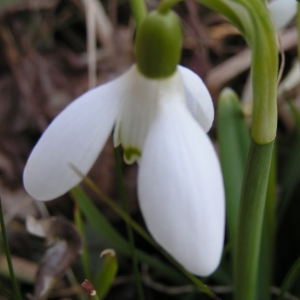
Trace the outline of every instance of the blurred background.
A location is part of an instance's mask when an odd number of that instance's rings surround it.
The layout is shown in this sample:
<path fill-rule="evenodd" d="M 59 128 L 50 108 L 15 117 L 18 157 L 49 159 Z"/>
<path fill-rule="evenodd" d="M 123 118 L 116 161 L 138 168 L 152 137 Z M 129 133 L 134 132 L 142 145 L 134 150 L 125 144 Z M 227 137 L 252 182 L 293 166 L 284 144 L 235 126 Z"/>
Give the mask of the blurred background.
<path fill-rule="evenodd" d="M 135 24 L 128 0 L 0 0 L 0 191 L 11 252 L 23 295 L 32 294 L 39 262 L 47 249 L 43 239 L 30 235 L 24 227 L 27 214 L 39 218 L 49 215 L 62 216 L 73 222 L 74 217 L 74 202 L 70 196 L 66 195 L 56 200 L 39 204 L 26 194 L 22 184 L 22 174 L 28 155 L 47 126 L 56 115 L 73 100 L 91 87 L 112 80 L 129 68 L 134 62 L 134 48 Z M 297 55 L 297 29 L 294 21 L 280 33 L 282 50 L 285 62 L 282 81 L 279 87 L 279 119 L 277 143 L 277 199 L 286 199 L 286 207 L 279 215 L 280 220 L 277 224 L 273 279 L 273 295 L 275 300 L 284 276 L 300 253 L 300 140 L 298 107 L 300 108 L 299 91 L 300 73 Z M 182 19 L 184 38 L 181 64 L 191 69 L 202 77 L 211 92 L 216 109 L 219 93 L 226 86 L 232 87 L 240 97 L 245 117 L 250 120 L 252 99 L 250 73 L 251 53 L 238 31 L 221 16 L 196 3 L 186 2 L 176 5 L 175 10 Z M 160 278 L 159 274 L 149 273 L 147 264 L 140 264 L 146 299 L 208 299 L 208 297 L 195 291 L 188 281 L 179 283 Z M 89 175 L 103 192 L 120 204 L 116 175 L 112 142 L 110 138 Z M 130 258 L 118 254 L 119 271 L 107 299 L 137 299 L 131 262 Z M 49 295 L 49 299 L 85 299 L 76 283 L 85 280 L 79 259 L 73 267 L 73 271 L 62 277 Z M 122 164 L 123 172 L 130 212 L 133 218 L 144 226 L 138 206 L 136 191 L 137 166 Z M 90 250 L 93 269 L 100 269 L 99 252 L 111 245 L 86 222 L 87 246 Z M 83 184 L 84 188 L 95 204 L 120 234 L 126 237 L 126 229 L 123 221 L 91 191 Z M 0 244 L 0 300 L 14 299 L 3 250 Z M 222 299 L 231 299 L 230 279 L 221 281 L 220 276 L 207 281 Z M 157 251 L 136 234 L 137 247 L 153 256 L 162 259 Z M 299 297 L 290 295 L 290 299 L 300 299 L 300 281 L 296 280 L 291 292 Z M 218 151 L 216 124 L 209 133 Z M 156 8 L 159 1 L 146 0 L 149 10 Z M 290 100 L 295 109 L 291 111 Z M 93 33 L 88 30 L 95 30 L 95 40 Z M 92 1 L 93 9 L 89 8 Z"/>

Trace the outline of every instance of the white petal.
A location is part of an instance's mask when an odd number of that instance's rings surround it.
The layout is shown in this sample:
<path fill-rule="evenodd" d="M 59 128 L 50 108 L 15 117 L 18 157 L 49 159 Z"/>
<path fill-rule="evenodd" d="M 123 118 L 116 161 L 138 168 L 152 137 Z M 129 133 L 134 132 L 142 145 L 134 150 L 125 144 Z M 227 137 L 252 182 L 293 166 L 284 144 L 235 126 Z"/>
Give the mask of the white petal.
<path fill-rule="evenodd" d="M 33 150 L 29 158 L 23 175 L 24 185 L 28 193 L 37 200 L 51 200 L 65 193 L 81 181 L 80 176 L 74 172 L 73 166 L 83 174 L 87 174 L 103 147 L 110 133 L 122 103 L 122 96 L 126 91 L 128 84 L 128 76 L 132 70 L 128 70 L 124 75 L 113 81 L 96 88 L 84 94 L 73 102 L 56 117 L 49 126 L 44 133 Z"/>
<path fill-rule="evenodd" d="M 140 73 L 136 67 L 134 67 L 134 71 L 132 72 L 131 85 L 117 119 L 117 123 L 114 134 L 114 140 L 115 146 L 122 142 L 126 163 L 131 163 L 140 158 L 144 142 L 151 124 L 157 113 L 159 101 L 163 97 L 169 97 L 170 99 L 179 95 L 183 102 L 184 100 L 184 93 L 180 74 L 177 72 L 173 75 L 165 79 L 151 79 L 147 78 Z"/>
<path fill-rule="evenodd" d="M 184 105 L 179 102 L 170 102 L 164 101 L 157 117 L 150 130 L 143 149 L 138 176 L 138 189 L 140 205 L 145 221 L 150 232 L 158 243 L 185 267 L 189 271 L 200 276 L 206 276 L 212 273 L 219 264 L 223 247 L 225 219 L 225 209 L 223 183 L 219 162 L 211 142 L 201 127 L 197 124 Z"/>
<path fill-rule="evenodd" d="M 214 117 L 214 109 L 212 99 L 209 92 L 207 88 L 200 77 L 196 74 L 190 70 L 182 66 L 178 66 L 178 70 L 180 71 L 185 91 L 187 105 L 190 111 L 194 117 L 207 133 L 211 127 Z"/>
<path fill-rule="evenodd" d="M 295 17 L 297 10 L 297 1 L 295 0 L 277 0 L 270 2 L 268 5 L 275 25 L 278 30 L 282 29 L 284 27 L 291 21 L 293 17 Z"/>

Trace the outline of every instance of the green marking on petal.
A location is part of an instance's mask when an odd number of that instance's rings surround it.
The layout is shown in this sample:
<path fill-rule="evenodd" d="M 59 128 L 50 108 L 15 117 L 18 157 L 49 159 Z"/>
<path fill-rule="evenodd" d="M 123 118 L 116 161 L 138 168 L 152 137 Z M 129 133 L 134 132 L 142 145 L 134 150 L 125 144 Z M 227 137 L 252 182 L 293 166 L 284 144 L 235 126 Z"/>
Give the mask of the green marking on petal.
<path fill-rule="evenodd" d="M 128 147 L 130 148 L 124 148 L 124 158 L 126 163 L 131 164 L 138 158 L 141 156 L 141 150 L 137 149 L 139 148 L 132 147 Z"/>

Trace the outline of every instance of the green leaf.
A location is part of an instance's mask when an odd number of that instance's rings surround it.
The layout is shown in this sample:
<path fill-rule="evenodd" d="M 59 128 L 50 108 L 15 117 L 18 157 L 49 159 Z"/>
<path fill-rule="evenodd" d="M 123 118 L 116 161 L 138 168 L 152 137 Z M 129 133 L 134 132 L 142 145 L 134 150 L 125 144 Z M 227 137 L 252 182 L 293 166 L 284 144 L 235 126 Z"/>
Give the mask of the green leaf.
<path fill-rule="evenodd" d="M 86 240 L 86 236 L 82 219 L 81 212 L 77 204 L 75 204 L 74 212 L 74 216 L 76 227 L 81 236 L 83 243 L 83 249 L 81 257 L 82 264 L 84 272 L 85 278 L 89 280 L 93 279 L 92 278 L 92 274 L 91 269 L 89 252 L 88 247 Z"/>
<path fill-rule="evenodd" d="M 102 252 L 100 256 L 103 257 L 104 261 L 98 274 L 95 281 L 95 288 L 97 292 L 99 299 L 103 299 L 108 292 L 117 274 L 118 268 L 118 264 L 116 254 L 114 250 L 112 249 L 107 249 Z"/>
<path fill-rule="evenodd" d="M 296 130 L 297 130 L 295 139 L 290 151 L 286 164 L 282 173 L 284 176 L 282 179 L 282 185 L 283 193 L 278 209 L 278 221 L 279 226 L 282 221 L 284 217 L 291 200 L 294 191 L 299 181 L 300 175 L 300 167 L 299 169 L 300 161 L 300 116 L 292 102 L 289 102 L 290 107 L 294 120 L 296 124 Z"/>
<path fill-rule="evenodd" d="M 270 289 L 271 284 L 272 280 L 273 270 L 274 238 L 275 226 L 275 217 L 276 195 L 276 186 L 277 178 L 276 151 L 276 144 L 274 147 L 270 171 L 267 191 L 265 208 L 260 249 L 260 254 L 258 268 L 257 293 L 257 300 L 267 300 L 271 298 Z"/>
<path fill-rule="evenodd" d="M 282 285 L 280 294 L 279 299 L 280 300 L 284 300 L 285 298 L 285 294 L 288 290 L 289 287 L 294 283 L 297 278 L 297 276 L 295 275 L 299 274 L 300 266 L 300 257 L 299 257 L 290 269 L 285 278 Z"/>
<path fill-rule="evenodd" d="M 218 105 L 217 126 L 218 138 L 220 150 L 220 157 L 225 186 L 226 200 L 226 210 L 229 238 L 234 239 L 237 229 L 239 205 L 243 176 L 250 143 L 250 135 L 240 104 L 238 97 L 234 91 L 228 88 L 223 90 L 219 98 Z"/>
<path fill-rule="evenodd" d="M 235 285 L 235 299 L 252 300 L 256 299 L 256 292 L 258 277 L 258 266 L 260 254 L 261 235 L 263 223 L 267 189 L 269 178 L 274 142 L 266 145 L 259 145 L 252 141 L 250 147 L 245 171 L 245 175 L 243 183 L 239 214 L 239 223 L 237 235 L 235 253 L 236 254 L 235 261 L 234 279 Z"/>
<path fill-rule="evenodd" d="M 73 196 L 81 210 L 84 214 L 93 227 L 106 239 L 115 245 L 121 252 L 125 253 L 129 252 L 129 245 L 125 239 L 114 229 L 91 201 L 81 187 L 77 186 L 71 192 L 72 196 Z"/>
<path fill-rule="evenodd" d="M 130 250 L 129 243 L 114 229 L 91 201 L 81 187 L 77 186 L 71 192 L 72 196 L 77 200 L 78 205 L 92 226 L 107 240 L 112 243 L 117 250 L 126 255 L 130 256 Z M 178 272 L 161 261 L 149 255 L 142 251 L 137 249 L 136 252 L 139 260 L 147 263 L 147 264 L 155 269 L 159 270 L 161 275 L 174 281 L 178 283 L 187 282 L 183 275 Z"/>

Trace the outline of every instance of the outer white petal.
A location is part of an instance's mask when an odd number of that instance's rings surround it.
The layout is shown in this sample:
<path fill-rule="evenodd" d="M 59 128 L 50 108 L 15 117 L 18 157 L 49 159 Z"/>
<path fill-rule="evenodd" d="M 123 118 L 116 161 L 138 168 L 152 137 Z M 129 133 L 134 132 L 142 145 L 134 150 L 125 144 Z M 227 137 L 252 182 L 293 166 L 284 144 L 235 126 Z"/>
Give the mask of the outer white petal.
<path fill-rule="evenodd" d="M 190 111 L 194 117 L 207 133 L 211 127 L 214 117 L 214 109 L 212 99 L 209 92 L 207 88 L 200 77 L 196 74 L 190 70 L 182 66 L 178 66 L 178 70 L 180 71 L 185 91 L 187 105 Z"/>
<path fill-rule="evenodd" d="M 179 94 L 183 97 L 182 81 L 179 72 L 175 72 L 175 74 L 165 79 L 150 79 L 145 77 L 138 71 L 137 67 L 133 67 L 132 76 L 131 80 L 132 84 L 126 96 L 123 106 L 117 119 L 118 119 L 114 134 L 114 141 L 115 145 L 122 143 L 125 155 L 125 159 L 129 164 L 140 158 L 141 151 L 150 126 L 157 113 L 158 107 L 159 99 L 163 97 L 167 97 L 171 98 L 175 95 Z"/>
<path fill-rule="evenodd" d="M 166 102 L 162 104 L 158 115 L 150 130 L 143 149 L 138 176 L 138 189 L 140 206 L 148 228 L 155 240 L 189 271 L 200 276 L 206 276 L 212 273 L 219 264 L 223 247 L 225 220 L 225 209 L 223 183 L 219 162 L 211 142 L 204 131 L 191 116 L 182 102 Z"/>
<path fill-rule="evenodd" d="M 292 19 L 296 15 L 297 9 L 297 1 L 295 0 L 277 0 L 270 2 L 268 5 L 273 18 L 274 23 L 277 29 L 279 30 L 286 26 Z"/>
<path fill-rule="evenodd" d="M 25 188 L 30 195 L 36 199 L 41 200 L 51 200 L 65 193 L 70 189 L 79 183 L 81 179 L 71 166 L 73 166 L 83 174 L 87 174 L 102 149 L 110 133 L 122 103 L 121 99 L 127 88 L 131 70 L 130 70 L 117 79 L 87 92 L 73 102 L 56 117 L 49 126 L 44 133 L 33 150 L 28 160 L 23 176 Z"/>

